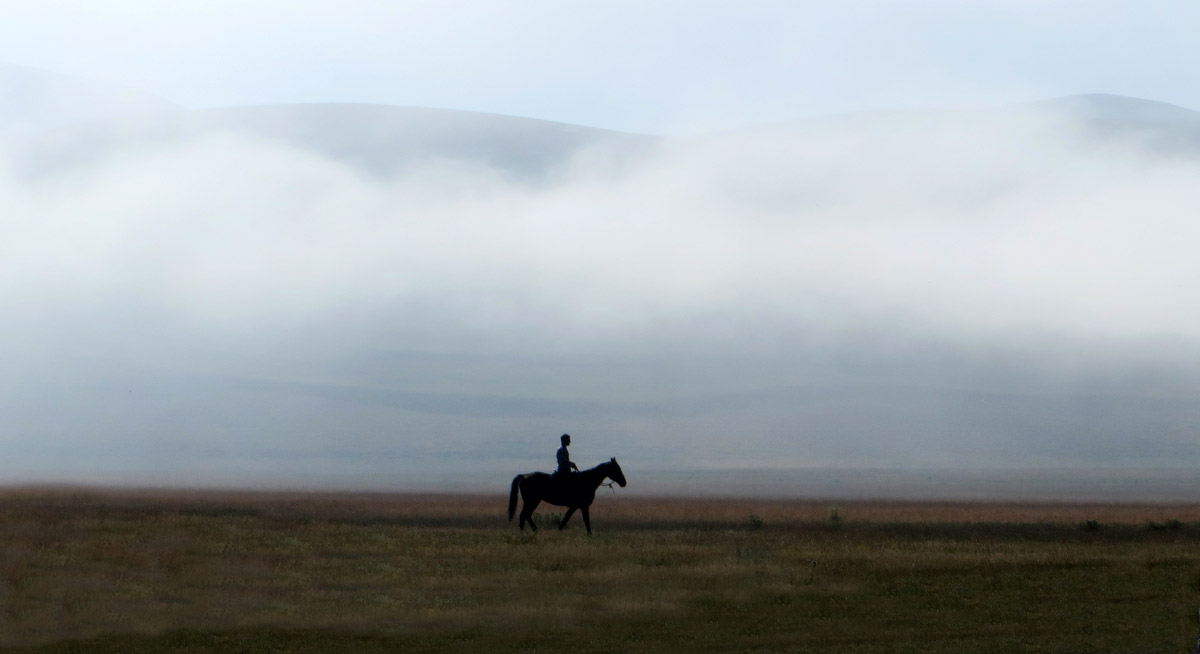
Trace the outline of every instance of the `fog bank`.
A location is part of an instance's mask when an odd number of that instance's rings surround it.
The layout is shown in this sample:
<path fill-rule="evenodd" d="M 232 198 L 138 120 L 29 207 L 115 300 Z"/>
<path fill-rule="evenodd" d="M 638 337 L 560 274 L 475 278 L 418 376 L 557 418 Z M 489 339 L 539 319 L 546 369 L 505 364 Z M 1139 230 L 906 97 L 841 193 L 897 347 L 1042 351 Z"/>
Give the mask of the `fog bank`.
<path fill-rule="evenodd" d="M 663 139 L 618 152 L 607 142 L 578 143 L 546 174 L 531 180 L 494 159 L 429 153 L 381 175 L 354 158 L 234 125 L 125 131 L 106 123 L 80 131 L 9 131 L 0 140 L 0 345 L 7 364 L 1 373 L 6 479 L 255 483 L 256 479 L 370 478 L 390 486 L 425 477 L 476 479 L 550 467 L 558 433 L 575 435 L 574 458 L 585 467 L 617 455 L 627 471 L 744 467 L 1088 467 L 1179 463 L 1196 454 L 1199 321 L 1193 245 L 1199 235 L 1196 153 L 1150 129 L 1112 129 L 1051 106 L 1038 111 L 859 116 L 784 125 L 700 139 Z"/>

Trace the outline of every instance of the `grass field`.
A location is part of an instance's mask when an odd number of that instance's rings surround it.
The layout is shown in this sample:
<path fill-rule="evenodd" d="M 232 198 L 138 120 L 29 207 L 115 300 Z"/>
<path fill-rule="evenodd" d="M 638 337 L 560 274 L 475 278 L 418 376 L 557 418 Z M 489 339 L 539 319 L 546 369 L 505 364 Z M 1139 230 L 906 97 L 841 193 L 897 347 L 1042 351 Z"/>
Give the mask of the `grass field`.
<path fill-rule="evenodd" d="M 1200 505 L 1091 505 L 679 500 L 630 498 L 604 492 L 593 507 L 593 538 L 581 526 L 523 535 L 506 520 L 504 496 L 279 494 L 17 489 L 0 492 L 0 647 L 21 652 L 591 652 L 1187 652 L 1196 641 L 1200 588 Z M 551 528 L 554 516 L 543 511 L 538 524 Z"/>

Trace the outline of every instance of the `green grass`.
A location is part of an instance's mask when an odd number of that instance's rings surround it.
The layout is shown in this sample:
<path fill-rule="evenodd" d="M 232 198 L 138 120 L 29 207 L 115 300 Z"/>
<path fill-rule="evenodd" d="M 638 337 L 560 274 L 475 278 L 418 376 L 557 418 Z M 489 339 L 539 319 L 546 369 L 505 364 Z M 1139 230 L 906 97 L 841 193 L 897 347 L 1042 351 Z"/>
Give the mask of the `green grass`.
<path fill-rule="evenodd" d="M 836 522 L 825 505 L 627 501 L 601 497 L 593 511 L 594 537 L 576 528 L 521 534 L 503 516 L 504 498 L 440 498 L 136 495 L 28 491 L 0 496 L 0 643 L 5 651 L 34 652 L 614 652 L 1185 652 L 1195 642 L 1200 601 L 1200 528 L 1192 508 L 1156 507 L 1126 511 L 1118 522 L 1105 509 L 1046 507 L 1055 520 L 1039 521 L 1037 507 L 1025 508 L 1020 521 L 990 519 L 1015 515 L 1007 507 L 871 507 L 840 503 Z M 893 519 L 917 511 L 924 520 Z M 979 520 L 956 519 L 971 508 Z M 550 511 L 539 524 L 552 528 Z"/>

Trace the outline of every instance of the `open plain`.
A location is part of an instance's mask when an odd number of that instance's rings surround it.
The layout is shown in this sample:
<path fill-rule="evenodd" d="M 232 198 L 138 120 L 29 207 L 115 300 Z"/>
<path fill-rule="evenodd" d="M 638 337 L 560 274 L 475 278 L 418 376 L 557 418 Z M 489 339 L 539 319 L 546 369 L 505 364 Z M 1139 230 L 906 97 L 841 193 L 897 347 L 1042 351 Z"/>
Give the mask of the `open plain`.
<path fill-rule="evenodd" d="M 498 495 L 145 491 L 25 487 L 0 492 L 0 647 L 11 652 L 537 652 L 1186 652 L 1195 643 L 1200 599 L 1200 504 L 1098 504 L 675 499 L 601 493 L 592 509 L 594 537 L 575 522 L 559 533 L 554 507 L 541 507 L 538 534 L 522 533 L 505 516 L 506 498 Z"/>

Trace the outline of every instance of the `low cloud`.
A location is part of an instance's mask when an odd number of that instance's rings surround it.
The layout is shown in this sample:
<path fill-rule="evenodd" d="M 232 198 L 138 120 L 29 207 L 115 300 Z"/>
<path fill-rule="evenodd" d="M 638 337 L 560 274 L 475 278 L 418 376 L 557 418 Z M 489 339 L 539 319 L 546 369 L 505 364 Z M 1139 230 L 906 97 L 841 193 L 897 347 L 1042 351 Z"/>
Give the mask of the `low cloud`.
<path fill-rule="evenodd" d="M 10 137 L 0 147 L 0 293 L 9 406 L 9 475 L 42 479 L 87 474 L 106 479 L 309 480 L 324 473 L 397 485 L 431 471 L 473 473 L 495 458 L 506 473 L 548 461 L 556 434 L 571 431 L 581 452 L 649 468 L 794 465 L 931 466 L 1162 464 L 1195 453 L 1194 366 L 1200 333 L 1194 260 L 1197 160 L 1129 136 L 1101 135 L 1061 116 L 1018 113 L 1008 116 L 858 117 L 660 144 L 632 160 L 584 149 L 548 183 L 529 184 L 479 162 L 435 158 L 381 177 L 329 156 L 242 132 L 216 130 L 104 149 Z"/>

